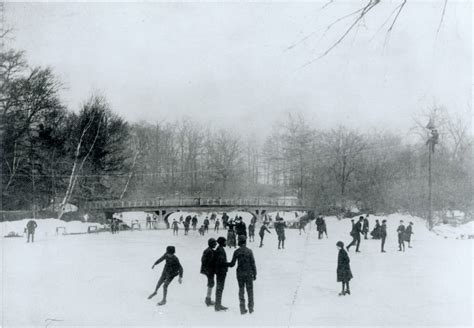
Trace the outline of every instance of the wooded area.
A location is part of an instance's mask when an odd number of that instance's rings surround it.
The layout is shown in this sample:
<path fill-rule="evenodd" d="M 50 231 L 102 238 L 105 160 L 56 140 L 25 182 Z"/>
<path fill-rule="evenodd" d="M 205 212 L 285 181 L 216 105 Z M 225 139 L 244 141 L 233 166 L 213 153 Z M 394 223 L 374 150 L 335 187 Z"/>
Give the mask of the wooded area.
<path fill-rule="evenodd" d="M 295 196 L 318 209 L 329 211 L 352 205 L 375 212 L 406 211 L 423 215 L 427 208 L 428 131 L 424 124 L 433 119 L 441 136 L 433 157 L 433 204 L 435 210 L 457 209 L 467 211 L 472 210 L 472 137 L 469 132 L 470 121 L 460 116 L 452 116 L 448 110 L 435 108 L 417 116 L 412 130 L 395 133 L 370 129 L 361 131 L 345 126 L 325 130 L 298 113 L 289 113 L 283 122 L 274 122 L 273 133 L 262 142 L 258 139 L 259 131 L 249 131 L 244 127 L 230 131 L 210 128 L 187 118 L 176 121 L 164 120 L 158 123 L 128 122 L 116 115 L 103 95 L 89 95 L 76 113 L 66 107 L 60 97 L 61 82 L 50 68 L 32 67 L 26 62 L 24 52 L 8 49 L 0 54 L 1 131 L 2 163 L 1 167 L 2 210 L 30 210 L 34 204 L 39 208 L 68 203 L 80 205 L 81 201 L 111 199 L 151 199 L 162 196 L 205 196 L 240 197 Z"/>

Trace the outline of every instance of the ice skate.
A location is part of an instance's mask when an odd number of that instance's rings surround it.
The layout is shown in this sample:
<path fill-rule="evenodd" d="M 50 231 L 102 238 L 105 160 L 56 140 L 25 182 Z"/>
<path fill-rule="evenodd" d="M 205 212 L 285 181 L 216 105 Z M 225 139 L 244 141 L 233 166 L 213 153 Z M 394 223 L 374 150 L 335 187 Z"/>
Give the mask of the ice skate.
<path fill-rule="evenodd" d="M 155 297 L 157 293 L 155 292 L 154 292 L 148 296 L 148 299 L 150 299 L 154 297 L 154 295 Z"/>
<path fill-rule="evenodd" d="M 215 306 L 215 311 L 224 311 L 228 310 L 228 308 L 224 306 L 220 305 L 216 305 L 218 306 Z"/>
<path fill-rule="evenodd" d="M 206 297 L 205 299 L 205 303 L 207 306 L 211 306 L 215 305 L 215 302 L 212 301 L 210 297 Z"/>
<path fill-rule="evenodd" d="M 345 296 L 345 292 L 343 291 L 338 294 L 340 296 Z"/>
<path fill-rule="evenodd" d="M 158 303 L 156 304 L 159 306 L 165 305 L 166 304 L 166 300 L 163 300 Z"/>

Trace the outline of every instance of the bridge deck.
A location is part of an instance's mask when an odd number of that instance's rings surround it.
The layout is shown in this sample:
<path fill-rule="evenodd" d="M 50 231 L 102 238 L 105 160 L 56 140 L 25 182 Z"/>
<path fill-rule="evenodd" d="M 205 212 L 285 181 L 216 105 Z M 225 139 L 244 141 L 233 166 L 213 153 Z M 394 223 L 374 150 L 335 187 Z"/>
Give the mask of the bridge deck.
<path fill-rule="evenodd" d="M 178 208 L 201 209 L 208 208 L 272 208 L 292 210 L 308 210 L 310 208 L 301 204 L 296 200 L 264 198 L 240 199 L 214 198 L 158 198 L 150 200 L 115 200 L 90 202 L 84 203 L 81 207 L 87 210 L 106 210 L 110 209 L 119 210 L 141 210 L 145 209 Z"/>

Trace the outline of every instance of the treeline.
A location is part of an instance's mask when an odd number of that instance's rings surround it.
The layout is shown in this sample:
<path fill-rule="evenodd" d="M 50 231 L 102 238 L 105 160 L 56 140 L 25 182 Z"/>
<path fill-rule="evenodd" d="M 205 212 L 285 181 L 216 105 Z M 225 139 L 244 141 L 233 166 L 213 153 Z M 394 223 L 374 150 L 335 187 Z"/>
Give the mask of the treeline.
<path fill-rule="evenodd" d="M 2 163 L 2 206 L 3 210 L 30 209 L 33 205 L 42 208 L 61 203 L 79 204 L 88 200 L 115 199 L 147 199 L 169 196 L 272 197 L 293 196 L 324 211 L 338 211 L 353 205 L 366 210 L 380 212 L 406 211 L 423 215 L 427 208 L 428 164 L 427 130 L 420 124 L 411 132 L 392 133 L 375 131 L 363 132 L 344 126 L 328 130 L 319 129 L 302 115 L 289 114 L 283 122 L 279 122 L 273 133 L 260 143 L 258 136 L 243 131 L 241 135 L 225 130 L 213 129 L 185 118 L 174 122 L 154 123 L 128 123 L 115 114 L 103 95 L 93 95 L 86 99 L 77 113 L 67 109 L 59 95 L 61 83 L 49 68 L 29 67 L 22 52 L 10 50 L 1 53 L 0 68 Z M 433 156 L 433 203 L 436 210 L 455 209 L 468 210 L 472 208 L 472 137 L 469 133 L 470 123 L 466 120 L 449 116 L 446 111 L 432 110 L 427 117 L 435 120 L 440 136 L 440 141 Z"/>

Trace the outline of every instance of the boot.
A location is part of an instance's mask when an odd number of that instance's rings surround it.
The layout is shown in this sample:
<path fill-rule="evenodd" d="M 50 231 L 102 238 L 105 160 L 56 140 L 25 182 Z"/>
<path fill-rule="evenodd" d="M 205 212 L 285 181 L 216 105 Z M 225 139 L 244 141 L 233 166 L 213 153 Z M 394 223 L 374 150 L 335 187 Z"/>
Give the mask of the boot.
<path fill-rule="evenodd" d="M 346 294 L 351 295 L 350 291 L 348 288 L 345 292 Z"/>
<path fill-rule="evenodd" d="M 154 295 L 155 297 L 157 293 L 155 292 L 154 292 L 148 296 L 148 299 L 150 299 L 154 297 Z"/>
<path fill-rule="evenodd" d="M 240 308 L 240 313 L 243 315 L 247 313 L 247 311 L 244 305 L 241 305 Z"/>
<path fill-rule="evenodd" d="M 156 304 L 159 306 L 165 305 L 166 304 L 166 300 L 164 299 L 158 303 Z"/>
<path fill-rule="evenodd" d="M 205 303 L 207 306 L 211 306 L 215 305 L 215 302 L 212 301 L 210 297 L 206 297 L 205 299 Z"/>
<path fill-rule="evenodd" d="M 224 311 L 228 309 L 227 307 L 220 305 L 215 305 L 215 311 Z"/>
<path fill-rule="evenodd" d="M 345 292 L 343 291 L 338 294 L 340 296 L 345 296 Z"/>
<path fill-rule="evenodd" d="M 249 312 L 250 314 L 254 312 L 254 311 L 253 307 L 249 307 Z"/>

